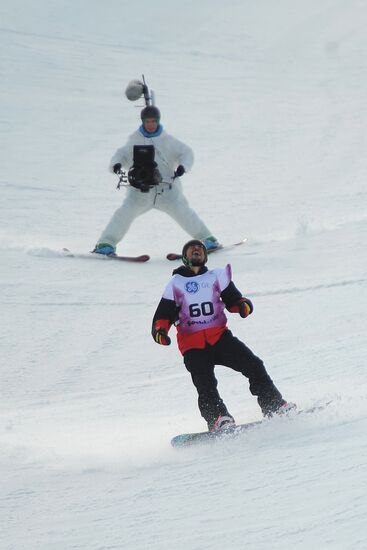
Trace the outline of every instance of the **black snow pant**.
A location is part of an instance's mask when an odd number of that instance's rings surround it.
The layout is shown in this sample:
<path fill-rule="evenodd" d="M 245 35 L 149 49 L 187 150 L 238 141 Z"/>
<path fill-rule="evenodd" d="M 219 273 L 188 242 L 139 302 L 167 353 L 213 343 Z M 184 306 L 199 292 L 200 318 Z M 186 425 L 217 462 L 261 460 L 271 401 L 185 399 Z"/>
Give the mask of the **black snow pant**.
<path fill-rule="evenodd" d="M 270 415 L 277 410 L 284 400 L 268 374 L 262 361 L 242 342 L 231 334 L 228 329 L 214 345 L 209 345 L 203 349 L 190 349 L 184 353 L 184 363 L 191 376 L 198 393 L 198 404 L 201 415 L 206 421 L 210 430 L 219 415 L 228 415 L 229 413 L 217 390 L 217 380 L 214 374 L 215 365 L 224 365 L 242 374 L 248 378 L 250 392 L 257 397 L 258 402 L 265 416 Z"/>

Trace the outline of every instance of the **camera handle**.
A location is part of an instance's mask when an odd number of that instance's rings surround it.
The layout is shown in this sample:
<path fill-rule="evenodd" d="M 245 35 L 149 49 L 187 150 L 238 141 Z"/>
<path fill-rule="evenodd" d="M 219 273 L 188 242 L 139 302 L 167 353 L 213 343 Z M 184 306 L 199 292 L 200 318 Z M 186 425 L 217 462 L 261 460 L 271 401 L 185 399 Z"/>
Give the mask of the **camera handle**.
<path fill-rule="evenodd" d="M 126 171 L 120 169 L 116 174 L 118 177 L 118 182 L 116 188 L 118 190 L 122 187 L 131 187 L 131 185 L 128 181 L 128 177 Z M 170 182 L 165 181 L 161 180 L 160 185 L 162 184 L 169 187 L 167 188 L 171 190 L 175 176 L 171 176 L 172 181 Z M 158 193 L 156 194 L 160 194 L 162 193 Z"/>
<path fill-rule="evenodd" d="M 117 184 L 116 189 L 120 189 L 122 187 L 126 187 L 130 184 L 127 183 L 128 181 L 127 175 L 125 171 L 120 169 L 119 171 L 115 172 L 119 179 Z"/>

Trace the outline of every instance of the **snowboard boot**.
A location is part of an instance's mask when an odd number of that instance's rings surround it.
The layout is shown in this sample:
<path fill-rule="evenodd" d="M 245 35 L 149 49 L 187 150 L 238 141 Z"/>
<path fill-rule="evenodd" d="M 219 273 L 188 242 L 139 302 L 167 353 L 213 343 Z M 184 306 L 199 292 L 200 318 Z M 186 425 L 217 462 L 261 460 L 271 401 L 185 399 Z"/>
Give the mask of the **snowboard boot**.
<path fill-rule="evenodd" d="M 224 432 L 233 430 L 236 426 L 235 420 L 232 416 L 228 414 L 229 415 L 221 415 L 217 418 L 213 424 L 208 423 L 208 427 L 209 431 L 214 432 L 221 431 L 219 432 Z"/>
<path fill-rule="evenodd" d="M 281 416 L 289 416 L 295 413 L 297 409 L 297 405 L 294 403 L 285 401 L 275 412 L 276 415 Z"/>
<path fill-rule="evenodd" d="M 115 247 L 107 243 L 98 243 L 92 252 L 95 253 L 106 255 L 114 255 L 116 254 Z"/>
<path fill-rule="evenodd" d="M 262 411 L 264 416 L 264 417 L 271 418 L 275 415 L 280 416 L 290 416 L 295 413 L 297 409 L 297 405 L 294 403 L 283 400 L 282 403 L 275 408 L 271 408 L 273 409 L 268 408 Z"/>

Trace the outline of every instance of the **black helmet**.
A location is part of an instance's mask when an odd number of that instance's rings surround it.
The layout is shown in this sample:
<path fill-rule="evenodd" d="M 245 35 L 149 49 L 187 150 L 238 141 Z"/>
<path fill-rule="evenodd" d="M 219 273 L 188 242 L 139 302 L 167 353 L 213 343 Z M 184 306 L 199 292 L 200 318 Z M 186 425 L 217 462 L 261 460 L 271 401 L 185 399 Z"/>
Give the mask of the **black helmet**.
<path fill-rule="evenodd" d="M 151 105 L 147 105 L 141 112 L 141 120 L 143 121 L 148 118 L 153 118 L 157 120 L 159 123 L 161 115 L 159 109 L 155 106 Z"/>
<path fill-rule="evenodd" d="M 187 251 L 190 246 L 197 245 L 201 246 L 203 249 L 205 254 L 204 259 L 203 265 L 205 265 L 207 261 L 208 258 L 207 251 L 205 244 L 200 240 L 196 239 L 193 239 L 189 241 L 183 246 L 182 253 L 182 260 L 185 266 L 191 267 L 191 263 L 186 256 Z"/>

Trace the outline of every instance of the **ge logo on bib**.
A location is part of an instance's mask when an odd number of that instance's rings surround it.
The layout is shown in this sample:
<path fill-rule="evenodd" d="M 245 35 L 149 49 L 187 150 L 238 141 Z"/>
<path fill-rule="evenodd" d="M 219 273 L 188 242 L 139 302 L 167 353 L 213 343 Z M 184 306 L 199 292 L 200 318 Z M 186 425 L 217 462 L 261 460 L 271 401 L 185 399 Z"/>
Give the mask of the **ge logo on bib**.
<path fill-rule="evenodd" d="M 193 294 L 199 291 L 199 285 L 198 283 L 194 281 L 190 281 L 185 284 L 185 289 L 188 293 L 192 293 Z"/>

